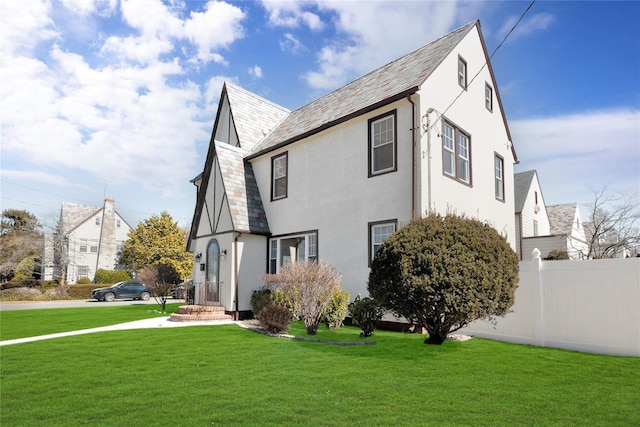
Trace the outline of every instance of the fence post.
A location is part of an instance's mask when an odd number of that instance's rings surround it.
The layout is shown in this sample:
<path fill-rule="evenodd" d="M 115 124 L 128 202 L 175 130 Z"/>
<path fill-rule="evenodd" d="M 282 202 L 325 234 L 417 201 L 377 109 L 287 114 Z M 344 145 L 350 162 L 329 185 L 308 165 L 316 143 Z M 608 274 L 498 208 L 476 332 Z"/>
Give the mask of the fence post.
<path fill-rule="evenodd" d="M 544 319 L 545 315 L 544 310 L 544 292 L 541 272 L 542 268 L 541 252 L 536 247 L 532 252 L 532 260 L 533 290 L 534 336 L 535 344 L 539 346 L 545 346 L 545 336 Z"/>

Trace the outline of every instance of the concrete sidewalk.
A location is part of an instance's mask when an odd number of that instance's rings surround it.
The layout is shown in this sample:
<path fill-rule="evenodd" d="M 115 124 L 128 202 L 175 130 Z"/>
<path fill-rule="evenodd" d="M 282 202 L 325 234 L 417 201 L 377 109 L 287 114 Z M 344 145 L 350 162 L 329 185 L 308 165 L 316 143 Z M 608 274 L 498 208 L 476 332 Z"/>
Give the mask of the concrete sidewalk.
<path fill-rule="evenodd" d="M 159 317 L 100 327 L 52 334 L 0 341 L 0 346 L 10 345 L 62 337 L 87 334 L 91 333 L 122 330 L 135 329 L 164 328 L 173 327 L 201 326 L 204 325 L 216 325 L 238 323 L 232 320 L 193 321 L 185 322 L 180 322 L 172 321 L 168 317 Z"/>

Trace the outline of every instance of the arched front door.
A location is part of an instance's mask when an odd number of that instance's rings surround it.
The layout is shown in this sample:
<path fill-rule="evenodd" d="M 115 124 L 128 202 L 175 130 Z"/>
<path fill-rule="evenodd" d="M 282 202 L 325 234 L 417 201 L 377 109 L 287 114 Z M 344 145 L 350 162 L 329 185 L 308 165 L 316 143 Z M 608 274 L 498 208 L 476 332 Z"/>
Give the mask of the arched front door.
<path fill-rule="evenodd" d="M 206 274 L 205 295 L 206 305 L 215 305 L 219 304 L 219 272 L 220 268 L 219 264 L 220 256 L 220 250 L 219 245 L 216 239 L 213 239 L 209 244 L 207 248 Z"/>

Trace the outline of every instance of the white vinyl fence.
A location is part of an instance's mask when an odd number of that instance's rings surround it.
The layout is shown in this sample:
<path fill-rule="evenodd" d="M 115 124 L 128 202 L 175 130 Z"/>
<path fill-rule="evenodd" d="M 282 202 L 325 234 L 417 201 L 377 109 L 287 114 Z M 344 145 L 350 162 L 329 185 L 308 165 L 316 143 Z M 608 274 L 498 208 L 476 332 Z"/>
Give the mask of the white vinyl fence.
<path fill-rule="evenodd" d="M 520 261 L 520 278 L 513 311 L 502 318 L 498 318 L 495 326 L 487 321 L 475 321 L 459 333 L 503 341 L 614 355 L 640 356 L 640 258 L 568 261 L 541 261 L 540 253 L 536 248 L 533 252 L 532 261 Z"/>

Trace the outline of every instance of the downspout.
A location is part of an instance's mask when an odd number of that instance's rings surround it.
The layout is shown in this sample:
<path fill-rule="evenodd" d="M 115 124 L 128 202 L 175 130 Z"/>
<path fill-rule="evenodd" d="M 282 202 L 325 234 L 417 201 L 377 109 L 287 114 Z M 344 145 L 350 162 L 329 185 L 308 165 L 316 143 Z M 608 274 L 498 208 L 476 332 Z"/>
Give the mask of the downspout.
<path fill-rule="evenodd" d="M 238 240 L 242 233 L 237 233 L 234 239 L 233 252 L 234 265 L 235 287 L 235 307 L 234 320 L 239 320 L 239 299 L 238 295 L 239 287 L 239 275 L 238 266 L 239 268 L 238 259 Z"/>
<path fill-rule="evenodd" d="M 427 177 L 427 203 L 428 201 L 427 213 L 431 213 L 432 209 L 432 197 L 431 180 L 432 182 L 431 173 L 431 132 L 430 115 L 434 110 L 433 108 L 429 108 L 426 113 L 427 151 L 427 162 L 428 166 Z"/>
<path fill-rule="evenodd" d="M 412 125 L 411 129 L 412 135 L 412 160 L 413 164 L 412 169 L 412 203 L 411 218 L 414 219 L 416 218 L 417 192 L 417 185 L 416 181 L 417 177 L 417 163 L 416 148 L 417 150 L 416 141 L 416 125 L 415 110 L 416 112 L 415 103 L 411 100 L 411 95 L 407 95 L 407 100 L 411 103 L 412 107 Z"/>

